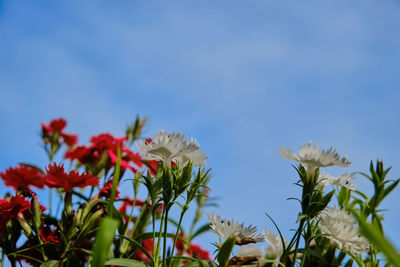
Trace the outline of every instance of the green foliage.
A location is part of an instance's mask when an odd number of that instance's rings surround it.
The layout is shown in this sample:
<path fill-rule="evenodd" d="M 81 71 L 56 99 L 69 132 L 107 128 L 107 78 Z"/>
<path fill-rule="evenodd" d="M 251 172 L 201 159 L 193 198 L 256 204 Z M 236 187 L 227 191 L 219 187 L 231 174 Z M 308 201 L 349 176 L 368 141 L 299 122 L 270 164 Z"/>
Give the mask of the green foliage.
<path fill-rule="evenodd" d="M 236 243 L 236 239 L 235 237 L 231 237 L 224 242 L 219 249 L 218 253 L 216 258 L 220 267 L 224 267 L 228 266 L 229 260 L 232 253 L 234 247 Z"/>
<path fill-rule="evenodd" d="M 128 267 L 143 267 L 150 266 L 142 262 L 136 260 L 120 258 L 115 258 L 114 259 L 106 260 L 105 265 L 123 266 Z"/>
<path fill-rule="evenodd" d="M 93 257 L 91 265 L 93 267 L 103 267 L 110 252 L 111 247 L 114 239 L 115 232 L 118 226 L 118 221 L 107 216 L 102 222 L 96 236 L 96 238 L 93 250 Z"/>
<path fill-rule="evenodd" d="M 383 235 L 379 226 L 368 222 L 366 218 L 362 214 L 358 214 L 356 211 L 352 210 L 352 213 L 359 223 L 361 227 L 361 231 L 365 237 L 367 237 L 370 242 L 381 252 L 384 254 L 389 263 L 393 266 L 400 267 L 400 254 L 391 242 Z"/>

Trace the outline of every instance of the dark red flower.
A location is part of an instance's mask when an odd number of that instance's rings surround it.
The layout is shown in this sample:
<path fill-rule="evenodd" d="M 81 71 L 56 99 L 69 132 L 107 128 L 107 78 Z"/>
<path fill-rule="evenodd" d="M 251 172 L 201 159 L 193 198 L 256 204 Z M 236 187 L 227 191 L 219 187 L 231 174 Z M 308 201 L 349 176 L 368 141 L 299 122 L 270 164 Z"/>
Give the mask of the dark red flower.
<path fill-rule="evenodd" d="M 141 250 L 137 250 L 135 253 L 134 259 L 143 262 L 150 265 L 151 261 Z M 146 239 L 142 240 L 142 245 L 145 250 L 151 255 L 152 255 L 153 251 L 153 239 Z"/>
<path fill-rule="evenodd" d="M 108 199 L 111 197 L 111 193 L 113 184 L 113 178 L 112 178 L 104 184 L 104 185 L 100 190 L 98 194 L 98 197 L 104 197 Z M 116 194 L 115 198 L 119 198 L 119 192 L 117 187 Z"/>
<path fill-rule="evenodd" d="M 25 199 L 25 197 L 18 195 L 11 197 L 11 199 L 10 200 L 0 199 L 0 231 L 4 230 L 3 229 L 10 220 L 15 218 L 21 213 L 28 209 L 30 209 L 30 202 Z"/>
<path fill-rule="evenodd" d="M 49 125 L 42 123 L 41 122 L 42 132 L 42 137 L 46 144 L 47 143 L 52 143 L 54 134 L 58 134 L 58 137 L 56 141 L 59 145 L 63 140 L 68 146 L 72 146 L 78 143 L 78 139 L 77 135 L 71 134 L 66 133 L 63 131 L 67 124 L 66 120 L 62 118 L 57 118 L 59 119 L 53 119 L 49 124 Z"/>
<path fill-rule="evenodd" d="M 133 166 L 129 164 L 130 161 L 134 162 L 137 166 L 141 167 L 144 164 L 141 162 L 141 158 L 139 154 L 133 152 L 126 148 L 124 148 L 123 151 L 124 154 L 121 155 L 121 159 L 120 164 L 123 169 L 130 169 L 133 173 L 137 173 L 137 169 Z M 113 165 L 115 165 L 117 161 L 117 155 L 112 150 L 108 150 L 108 154 L 110 158 Z"/>
<path fill-rule="evenodd" d="M 59 165 L 58 166 L 55 162 L 52 166 L 50 163 L 46 169 L 47 172 L 46 181 L 47 186 L 51 188 L 63 188 L 67 192 L 72 192 L 73 188 L 77 187 L 82 188 L 89 186 L 94 186 L 98 185 L 98 178 L 90 174 L 79 173 L 73 170 L 67 174 L 64 170 L 63 164 Z"/>
<path fill-rule="evenodd" d="M 149 167 L 148 168 L 152 176 L 154 176 L 156 173 L 158 169 L 158 161 L 154 160 L 148 160 L 147 163 Z"/>
<path fill-rule="evenodd" d="M 210 255 L 210 252 L 204 249 L 200 246 L 192 243 L 187 251 L 187 254 L 191 257 L 198 259 L 212 261 L 212 259 Z"/>
<path fill-rule="evenodd" d="M 130 161 L 134 163 L 136 165 L 141 168 L 144 164 L 143 163 L 142 158 L 139 153 L 136 152 L 136 153 L 132 151 L 127 148 L 123 148 L 124 158 L 126 161 Z"/>
<path fill-rule="evenodd" d="M 183 252 L 185 247 L 185 243 L 182 240 L 178 238 L 176 241 L 176 242 L 175 246 L 177 250 L 177 254 L 180 255 L 182 255 Z M 184 237 L 182 233 L 179 233 L 179 238 L 180 236 L 183 240 L 184 238 Z"/>
<path fill-rule="evenodd" d="M 65 128 L 67 124 L 66 120 L 62 118 L 57 118 L 59 119 L 55 119 L 51 120 L 49 125 L 47 125 L 43 123 L 41 123 L 43 129 L 50 132 L 60 132 Z"/>
<path fill-rule="evenodd" d="M 117 160 L 117 156 L 118 146 L 121 150 L 121 166 L 122 170 L 129 169 L 136 174 L 138 168 L 141 168 L 143 165 L 140 155 L 129 150 L 123 143 L 128 139 L 125 137 L 117 138 L 108 133 L 104 133 L 99 135 L 91 137 L 90 141 L 91 143 L 89 147 L 85 146 L 80 146 L 72 150 L 66 152 L 64 157 L 71 160 L 78 160 L 81 164 L 85 164 L 96 166 L 99 162 L 102 157 L 106 156 L 105 167 L 106 169 L 110 168 L 116 164 Z"/>
<path fill-rule="evenodd" d="M 66 144 L 69 146 L 75 146 L 73 145 L 77 144 L 78 140 L 78 136 L 73 134 L 61 133 L 61 136 Z"/>
<path fill-rule="evenodd" d="M 24 165 L 20 165 L 20 166 L 12 168 L 12 167 L 8 168 L 5 172 L 0 172 L 0 176 L 4 180 L 5 185 L 13 187 L 16 191 L 31 191 L 30 186 L 34 186 L 38 188 L 43 188 L 45 184 L 45 176 L 36 168 Z"/>
<path fill-rule="evenodd" d="M 74 149 L 67 151 L 64 156 L 67 159 L 73 160 L 77 160 L 82 164 L 97 164 L 97 163 L 100 158 L 100 154 L 94 149 L 88 148 L 85 146 L 79 146 Z"/>
<path fill-rule="evenodd" d="M 43 224 L 40 229 L 40 238 L 46 243 L 51 242 L 55 243 L 59 243 L 60 241 L 60 236 L 59 232 L 58 227 L 47 224 Z"/>
<path fill-rule="evenodd" d="M 109 150 L 116 152 L 118 148 L 118 146 L 122 147 L 123 143 L 123 142 L 127 140 L 126 137 L 118 138 L 115 137 L 108 133 L 104 133 L 97 136 L 93 136 L 90 140 L 90 143 L 91 141 L 93 147 L 94 147 L 99 151 L 103 152 Z"/>

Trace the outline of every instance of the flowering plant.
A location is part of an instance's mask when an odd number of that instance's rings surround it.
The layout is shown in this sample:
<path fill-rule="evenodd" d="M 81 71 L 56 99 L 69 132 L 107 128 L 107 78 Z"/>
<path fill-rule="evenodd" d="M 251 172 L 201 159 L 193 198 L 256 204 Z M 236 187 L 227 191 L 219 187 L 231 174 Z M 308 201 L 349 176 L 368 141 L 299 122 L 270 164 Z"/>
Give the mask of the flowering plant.
<path fill-rule="evenodd" d="M 347 167 L 351 162 L 333 149 L 323 150 L 310 143 L 302 146 L 297 154 L 288 149 L 280 149 L 281 156 L 299 162 L 295 168 L 299 176 L 297 184 L 301 189 L 300 210 L 297 221 L 297 229 L 291 239 L 284 238 L 275 222 L 267 215 L 276 227 L 278 235 L 266 228 L 261 235 L 254 226 L 225 219 L 213 213 L 207 215 L 210 223 L 198 226 L 208 200 L 209 169 L 205 168 L 207 157 L 195 139 L 186 137 L 180 133 L 161 131 L 150 138 L 141 138 L 141 132 L 147 120 L 139 117 L 127 128 L 125 137 L 115 137 L 108 133 L 92 136 L 88 145 L 78 145 L 78 136 L 64 131 L 68 123 L 62 118 L 53 120 L 48 124 L 42 123 L 42 141 L 49 160 L 48 166 L 40 167 L 29 164 L 21 164 L 0 172 L 3 183 L 13 189 L 0 200 L 0 246 L 2 255 L 1 264 L 6 264 L 5 256 L 12 267 L 20 264 L 45 267 L 56 266 L 225 266 L 243 265 L 264 266 L 351 266 L 354 262 L 361 266 L 377 266 L 384 260 L 395 266 L 400 262 L 399 253 L 383 235 L 382 214 L 378 206 L 381 202 L 398 184 L 400 180 L 392 181 L 385 179 L 389 169 L 384 169 L 381 160 L 375 166 L 371 163 L 371 175 L 363 174 L 374 184 L 375 194 L 369 197 L 356 189 L 353 183 L 354 174 L 346 174 L 336 177 L 320 172 L 321 168 L 332 166 Z M 210 230 L 219 236 L 214 257 L 192 240 Z M 187 232 L 182 226 L 182 221 L 190 207 L 195 209 L 192 225 Z M 128 196 L 122 196 L 121 184 L 131 184 L 133 193 Z M 36 190 L 46 190 L 48 194 L 48 207 L 43 206 L 40 201 L 43 191 Z M 265 250 L 249 244 L 267 242 L 270 246 Z M 171 208 L 177 208 L 180 212 L 176 221 L 171 214 Z M 336 192 L 337 208 L 330 204 Z M 132 144 L 136 144 L 137 152 L 131 149 Z M 232 256 L 235 245 L 240 247 Z M 56 158 L 62 150 L 62 159 Z"/>

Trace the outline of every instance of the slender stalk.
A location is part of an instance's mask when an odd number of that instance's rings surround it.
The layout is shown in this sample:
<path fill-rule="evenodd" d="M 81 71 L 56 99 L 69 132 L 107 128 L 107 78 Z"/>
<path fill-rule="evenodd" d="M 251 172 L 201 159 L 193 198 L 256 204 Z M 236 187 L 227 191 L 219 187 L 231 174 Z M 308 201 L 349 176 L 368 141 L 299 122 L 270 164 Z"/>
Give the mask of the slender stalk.
<path fill-rule="evenodd" d="M 158 234 L 157 245 L 155 252 L 154 254 L 153 252 L 155 263 L 154 262 L 155 267 L 159 266 L 158 265 L 158 262 L 159 258 L 158 258 L 160 246 L 160 242 L 162 235 L 162 229 L 164 221 L 165 209 L 164 209 L 161 216 L 159 232 Z"/>
<path fill-rule="evenodd" d="M 176 245 L 177 237 L 179 233 L 180 227 L 183 217 L 185 213 L 185 211 L 182 211 L 180 217 L 177 228 L 175 235 L 174 241 L 171 254 L 171 258 L 174 254 L 175 247 Z M 171 266 L 172 260 L 171 260 L 169 264 L 169 266 Z"/>
<path fill-rule="evenodd" d="M 135 206 L 137 198 L 135 194 L 132 204 L 132 208 L 130 214 L 128 218 L 127 224 L 126 225 L 128 226 L 132 219 Z M 124 236 L 127 235 L 128 231 L 128 227 L 126 227 L 124 234 Z M 142 209 L 143 211 L 143 208 Z"/>
<path fill-rule="evenodd" d="M 296 256 L 299 244 L 301 238 L 301 234 L 305 221 L 304 217 L 302 220 L 301 218 L 300 224 L 298 230 L 297 229 L 298 234 L 297 238 L 294 252 L 293 257 L 293 265 L 291 266 L 295 266 L 296 260 Z"/>
<path fill-rule="evenodd" d="M 135 196 L 132 204 L 132 208 L 126 224 L 126 227 L 123 236 L 127 236 L 130 222 L 133 215 L 136 199 L 136 194 Z M 125 254 L 128 246 L 127 244 L 127 240 L 125 239 L 120 239 L 120 246 L 121 258 Z M 135 232 L 132 229 L 131 233 Z"/>
<path fill-rule="evenodd" d="M 168 218 L 169 208 L 170 210 L 169 204 L 166 209 L 166 212 L 164 220 L 165 221 L 164 228 L 163 251 L 163 267 L 167 266 L 166 265 L 166 261 L 167 239 L 167 232 Z"/>
<path fill-rule="evenodd" d="M 155 255 L 155 216 L 156 212 L 154 209 L 154 212 L 152 207 L 152 221 L 153 237 L 153 255 Z"/>
<path fill-rule="evenodd" d="M 112 209 L 116 195 L 117 188 L 118 186 L 120 173 L 121 163 L 121 149 L 118 145 L 117 154 L 117 161 L 115 167 L 113 184 L 111 194 L 110 200 L 108 208 L 108 214 L 111 214 Z"/>

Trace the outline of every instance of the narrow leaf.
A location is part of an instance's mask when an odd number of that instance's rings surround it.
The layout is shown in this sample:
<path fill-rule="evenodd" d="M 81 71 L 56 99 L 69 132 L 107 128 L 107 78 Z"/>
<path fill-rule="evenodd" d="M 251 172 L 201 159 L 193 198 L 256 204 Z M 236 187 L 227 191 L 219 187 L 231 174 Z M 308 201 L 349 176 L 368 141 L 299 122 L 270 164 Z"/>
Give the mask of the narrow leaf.
<path fill-rule="evenodd" d="M 216 258 L 218 262 L 220 267 L 224 267 L 228 266 L 229 260 L 236 242 L 236 238 L 235 237 L 231 237 L 224 242 L 221 247 Z"/>
<path fill-rule="evenodd" d="M 128 267 L 143 267 L 148 266 L 148 265 L 142 262 L 136 260 L 130 259 L 119 258 L 115 258 L 113 259 L 107 260 L 105 263 L 105 265 L 125 266 Z"/>
<path fill-rule="evenodd" d="M 114 238 L 115 232 L 118 226 L 118 221 L 107 216 L 102 222 L 96 236 L 96 238 L 93 250 L 93 254 L 92 267 L 103 267 L 112 245 Z"/>
<path fill-rule="evenodd" d="M 191 236 L 191 239 L 193 239 L 197 236 L 201 234 L 210 230 L 210 226 L 211 224 L 209 223 L 207 223 L 197 229 L 195 233 Z"/>

